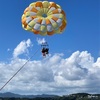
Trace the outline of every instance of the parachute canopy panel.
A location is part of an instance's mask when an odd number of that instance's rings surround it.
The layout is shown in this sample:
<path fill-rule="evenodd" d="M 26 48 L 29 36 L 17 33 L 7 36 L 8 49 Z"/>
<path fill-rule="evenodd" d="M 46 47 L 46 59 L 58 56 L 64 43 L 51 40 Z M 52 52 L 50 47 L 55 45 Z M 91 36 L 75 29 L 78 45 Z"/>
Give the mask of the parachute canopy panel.
<path fill-rule="evenodd" d="M 25 10 L 22 16 L 22 26 L 25 30 L 33 32 L 34 34 L 47 35 L 52 35 L 56 33 L 62 33 L 66 26 L 67 22 L 65 12 L 61 9 L 60 5 L 57 4 L 53 2 L 43 1 L 36 1 L 38 2 L 34 2 L 29 5 Z"/>

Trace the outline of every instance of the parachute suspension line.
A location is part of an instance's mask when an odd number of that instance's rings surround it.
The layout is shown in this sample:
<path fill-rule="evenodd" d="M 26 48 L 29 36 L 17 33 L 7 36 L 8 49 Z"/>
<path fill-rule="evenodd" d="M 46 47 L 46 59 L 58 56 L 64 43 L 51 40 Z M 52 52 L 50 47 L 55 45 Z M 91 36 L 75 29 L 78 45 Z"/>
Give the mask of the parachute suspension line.
<path fill-rule="evenodd" d="M 47 47 L 49 47 L 49 40 L 50 38 L 47 34 L 45 37 L 45 42 L 47 43 Z"/>
<path fill-rule="evenodd" d="M 45 39 L 46 41 L 47 43 L 48 41 L 48 37 L 47 35 Z"/>
<path fill-rule="evenodd" d="M 0 89 L 0 91 L 13 79 L 21 70 L 32 58 L 36 55 L 39 50 L 38 48 L 35 53 L 22 65 L 19 70 L 17 70 L 15 74 L 3 85 Z"/>

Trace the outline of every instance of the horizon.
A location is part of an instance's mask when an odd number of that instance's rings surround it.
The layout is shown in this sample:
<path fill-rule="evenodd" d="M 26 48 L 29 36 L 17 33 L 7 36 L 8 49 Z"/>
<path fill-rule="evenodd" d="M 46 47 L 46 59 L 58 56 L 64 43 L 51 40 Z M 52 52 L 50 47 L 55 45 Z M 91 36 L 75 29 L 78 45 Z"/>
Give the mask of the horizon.
<path fill-rule="evenodd" d="M 36 95 L 32 94 L 23 94 L 10 92 L 3 92 L 5 93 L 1 92 L 0 93 L 1 94 L 12 94 L 25 96 L 23 95 L 27 96 L 26 95 L 28 96 L 33 95 L 31 96 L 36 96 L 40 95 L 38 96 L 46 95 L 50 95 L 48 96 L 52 95 L 57 96 L 62 96 L 75 94 L 85 94 L 94 95 L 98 93 L 89 93 L 81 92 L 77 92 L 69 94 L 63 94 L 65 95 L 61 94 L 63 95 L 51 94 L 34 94 Z M 99 92 L 99 94 L 100 94 L 100 93 Z"/>

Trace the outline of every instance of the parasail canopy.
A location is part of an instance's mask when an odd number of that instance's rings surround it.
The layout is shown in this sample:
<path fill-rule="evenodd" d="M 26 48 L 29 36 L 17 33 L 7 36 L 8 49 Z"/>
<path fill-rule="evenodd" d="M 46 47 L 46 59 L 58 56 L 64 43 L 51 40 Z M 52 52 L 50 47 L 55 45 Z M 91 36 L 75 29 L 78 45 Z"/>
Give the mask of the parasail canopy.
<path fill-rule="evenodd" d="M 66 26 L 67 22 L 65 13 L 60 6 L 60 5 L 57 4 L 53 2 L 43 1 L 36 1 L 38 2 L 34 2 L 29 5 L 25 10 L 22 16 L 22 26 L 25 30 L 33 32 L 35 34 L 39 34 L 44 36 L 45 35 L 52 35 L 58 33 L 62 33 Z"/>

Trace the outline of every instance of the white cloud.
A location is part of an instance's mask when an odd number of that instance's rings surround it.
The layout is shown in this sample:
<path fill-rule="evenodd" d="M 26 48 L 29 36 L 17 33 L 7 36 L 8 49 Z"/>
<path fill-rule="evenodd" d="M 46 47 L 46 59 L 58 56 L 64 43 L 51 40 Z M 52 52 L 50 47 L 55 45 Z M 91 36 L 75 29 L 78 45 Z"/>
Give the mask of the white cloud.
<path fill-rule="evenodd" d="M 94 67 L 98 68 L 99 67 L 100 69 L 100 56 L 94 64 Z"/>
<path fill-rule="evenodd" d="M 22 54 L 24 53 L 28 53 L 28 48 L 32 46 L 31 40 L 29 38 L 26 42 L 25 40 L 20 42 L 14 50 L 13 55 L 13 57 L 17 57 Z"/>
<path fill-rule="evenodd" d="M 10 49 L 10 48 L 8 48 L 7 50 L 9 53 Z"/>
<path fill-rule="evenodd" d="M 42 45 L 41 44 L 46 42 L 45 38 L 37 38 L 37 39 L 38 44 Z"/>
<path fill-rule="evenodd" d="M 45 59 L 41 60 L 32 60 L 27 63 L 27 64 L 14 78 L 3 90 L 3 92 L 11 91 L 12 92 L 24 94 L 41 94 L 45 93 L 52 94 L 66 94 L 80 92 L 99 93 L 100 93 L 100 90 L 98 89 L 100 86 L 100 63 L 100 58 L 98 57 L 96 62 L 94 62 L 94 58 L 91 55 L 91 54 L 86 51 L 81 51 L 83 52 L 77 51 L 67 58 L 63 58 L 63 55 L 61 54 L 56 54 Z M 15 59 L 11 59 L 13 60 L 9 63 L 0 63 L 0 86 L 2 86 L 16 71 L 28 60 L 24 59 L 17 58 Z M 20 54 L 22 53 L 18 53 L 17 56 Z M 22 51 L 18 50 L 21 52 L 24 52 Z M 20 45 L 22 45 L 21 42 Z M 25 40 L 24 42 L 26 43 Z"/>

